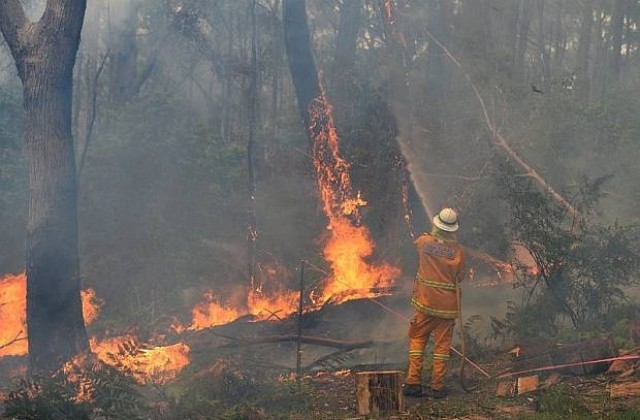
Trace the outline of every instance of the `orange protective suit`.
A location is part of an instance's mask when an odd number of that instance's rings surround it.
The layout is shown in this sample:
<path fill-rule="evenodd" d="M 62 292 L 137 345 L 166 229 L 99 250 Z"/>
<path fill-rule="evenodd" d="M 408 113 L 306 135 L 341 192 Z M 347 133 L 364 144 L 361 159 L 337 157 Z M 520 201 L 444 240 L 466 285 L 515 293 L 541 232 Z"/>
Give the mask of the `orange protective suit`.
<path fill-rule="evenodd" d="M 431 389 L 440 390 L 444 387 L 444 378 L 446 374 L 455 320 L 458 314 L 457 288 L 464 277 L 465 259 L 461 246 L 453 239 L 435 234 L 424 234 L 415 241 L 419 257 L 419 267 L 415 282 L 412 303 L 416 311 L 409 328 L 409 365 L 406 383 L 412 385 L 420 385 L 421 381 L 424 353 L 424 349 L 431 334 L 433 334 L 435 345 L 433 356 L 433 369 L 431 379 Z"/>

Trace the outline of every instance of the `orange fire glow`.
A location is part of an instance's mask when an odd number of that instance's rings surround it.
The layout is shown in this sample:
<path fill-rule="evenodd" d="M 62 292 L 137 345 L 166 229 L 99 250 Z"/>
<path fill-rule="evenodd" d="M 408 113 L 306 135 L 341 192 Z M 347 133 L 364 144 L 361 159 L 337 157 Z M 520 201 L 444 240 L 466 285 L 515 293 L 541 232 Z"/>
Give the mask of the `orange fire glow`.
<path fill-rule="evenodd" d="M 24 274 L 8 275 L 0 280 L 0 322 L 2 326 L 0 329 L 0 357 L 9 356 L 18 356 L 27 354 L 26 325 L 26 278 Z"/>
<path fill-rule="evenodd" d="M 0 322 L 3 326 L 0 330 L 0 357 L 9 356 L 22 356 L 27 354 L 28 350 L 26 319 L 26 275 L 22 273 L 15 275 L 9 274 L 0 279 Z M 103 302 L 97 298 L 94 289 L 86 289 L 81 291 L 84 321 L 86 325 L 91 324 L 97 317 Z"/>
<path fill-rule="evenodd" d="M 328 219 L 328 235 L 324 245 L 323 255 L 331 267 L 332 273 L 325 281 L 325 287 L 321 294 L 314 298 L 314 304 L 320 305 L 330 300 L 340 303 L 350 300 L 378 296 L 380 292 L 372 290 L 390 286 L 400 274 L 399 268 L 385 263 L 374 264 L 370 262 L 375 246 L 367 227 L 361 224 L 360 207 L 367 204 L 358 193 L 354 194 L 350 179 L 349 165 L 340 154 L 339 141 L 332 114 L 332 108 L 322 91 L 320 95 L 310 106 L 311 125 L 309 129 L 313 142 L 313 162 L 316 169 L 317 183 L 320 193 L 324 212 Z"/>
<path fill-rule="evenodd" d="M 216 299 L 213 291 L 209 290 L 203 294 L 203 300 L 194 307 L 192 311 L 192 324 L 186 329 L 193 330 L 200 330 L 214 326 L 226 324 L 245 314 L 233 308 L 222 304 Z M 174 330 L 180 333 L 180 328 L 174 325 Z"/>
<path fill-rule="evenodd" d="M 209 290 L 204 293 L 202 300 L 192 309 L 192 323 L 186 328 L 178 324 L 171 327 L 175 332 L 180 333 L 186 329 L 191 330 L 200 330 L 229 323 L 242 316 L 253 315 L 253 320 L 258 321 L 285 318 L 297 311 L 298 293 L 282 289 L 277 292 L 268 293 L 250 290 L 247 296 L 247 307 L 240 309 L 222 303 L 217 300 L 213 291 Z"/>
<path fill-rule="evenodd" d="M 98 340 L 94 337 L 90 339 L 90 346 L 93 353 L 103 362 L 124 371 L 130 372 L 135 380 L 140 383 L 164 383 L 176 377 L 190 362 L 189 355 L 190 349 L 184 342 L 168 346 L 151 346 L 147 344 L 140 344 L 135 336 L 131 335 L 124 336 L 112 337 Z"/>
<path fill-rule="evenodd" d="M 174 378 L 189 362 L 189 348 L 186 344 L 180 343 L 169 346 L 152 346 L 145 344 L 139 345 L 137 339 L 130 335 L 99 340 L 94 337 L 90 339 L 90 347 L 99 359 L 106 363 L 132 372 L 134 378 L 141 383 L 147 382 L 162 383 Z M 0 345 L 0 358 L 7 356 L 23 356 L 28 354 L 28 349 L 26 329 L 26 275 L 22 273 L 17 275 L 7 275 L 0 279 Z M 97 297 L 94 289 L 86 289 L 81 291 L 84 323 L 88 325 L 95 321 L 104 302 Z"/>

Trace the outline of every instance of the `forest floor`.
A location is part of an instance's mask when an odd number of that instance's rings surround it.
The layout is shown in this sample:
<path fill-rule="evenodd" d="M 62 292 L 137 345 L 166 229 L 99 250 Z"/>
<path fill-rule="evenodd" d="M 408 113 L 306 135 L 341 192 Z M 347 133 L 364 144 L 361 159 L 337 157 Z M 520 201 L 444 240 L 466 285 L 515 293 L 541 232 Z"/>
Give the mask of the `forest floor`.
<path fill-rule="evenodd" d="M 464 419 L 468 420 L 501 419 L 636 419 L 640 418 L 640 396 L 612 399 L 608 388 L 611 378 L 603 375 L 587 377 L 562 377 L 559 382 L 550 387 L 519 396 L 511 397 L 496 397 L 497 381 L 489 381 L 482 383 L 474 392 L 466 393 L 453 378 L 448 383 L 449 394 L 444 398 L 435 400 L 427 398 L 406 398 L 404 410 L 400 413 L 365 417 L 356 415 L 356 397 L 355 374 L 348 371 L 340 371 L 336 373 L 325 373 L 306 378 L 303 386 L 312 398 L 310 411 L 292 415 L 291 419 L 357 419 L 374 418 L 409 419 Z"/>

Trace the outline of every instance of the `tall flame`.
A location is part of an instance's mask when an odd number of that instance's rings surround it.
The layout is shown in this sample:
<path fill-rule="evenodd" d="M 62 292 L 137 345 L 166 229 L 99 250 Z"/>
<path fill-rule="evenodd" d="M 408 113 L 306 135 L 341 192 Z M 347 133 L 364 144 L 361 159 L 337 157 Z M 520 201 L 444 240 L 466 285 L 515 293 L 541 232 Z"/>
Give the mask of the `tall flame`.
<path fill-rule="evenodd" d="M 368 228 L 361 224 L 360 208 L 367 204 L 360 194 L 353 191 L 348 162 L 340 155 L 339 140 L 333 118 L 333 110 L 322 90 L 319 97 L 315 99 L 309 107 L 310 121 L 309 131 L 312 139 L 313 155 L 313 163 L 316 169 L 317 183 L 323 206 L 323 210 L 328 219 L 328 234 L 324 244 L 323 255 L 330 265 L 333 273 L 325 280 L 325 287 L 319 296 L 315 296 L 314 303 L 320 305 L 330 300 L 339 303 L 349 300 L 378 296 L 380 292 L 375 289 L 391 286 L 400 273 L 398 268 L 386 263 L 374 264 L 370 262 L 375 247 Z"/>

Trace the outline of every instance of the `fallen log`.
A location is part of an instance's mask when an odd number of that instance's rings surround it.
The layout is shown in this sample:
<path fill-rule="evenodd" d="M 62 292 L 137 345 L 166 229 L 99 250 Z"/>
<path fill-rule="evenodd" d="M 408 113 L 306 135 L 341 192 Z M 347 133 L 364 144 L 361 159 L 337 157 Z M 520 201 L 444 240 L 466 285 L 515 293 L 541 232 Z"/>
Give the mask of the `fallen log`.
<path fill-rule="evenodd" d="M 301 343 L 306 344 L 329 347 L 344 350 L 351 350 L 371 347 L 377 345 L 389 344 L 391 342 L 370 340 L 360 341 L 346 341 L 322 337 L 301 335 L 299 338 L 297 334 L 287 334 L 283 335 L 262 337 L 239 337 L 221 336 L 231 340 L 233 342 L 220 346 L 222 348 L 232 348 L 250 345 L 269 344 L 288 342 L 297 342 L 299 339 Z"/>

